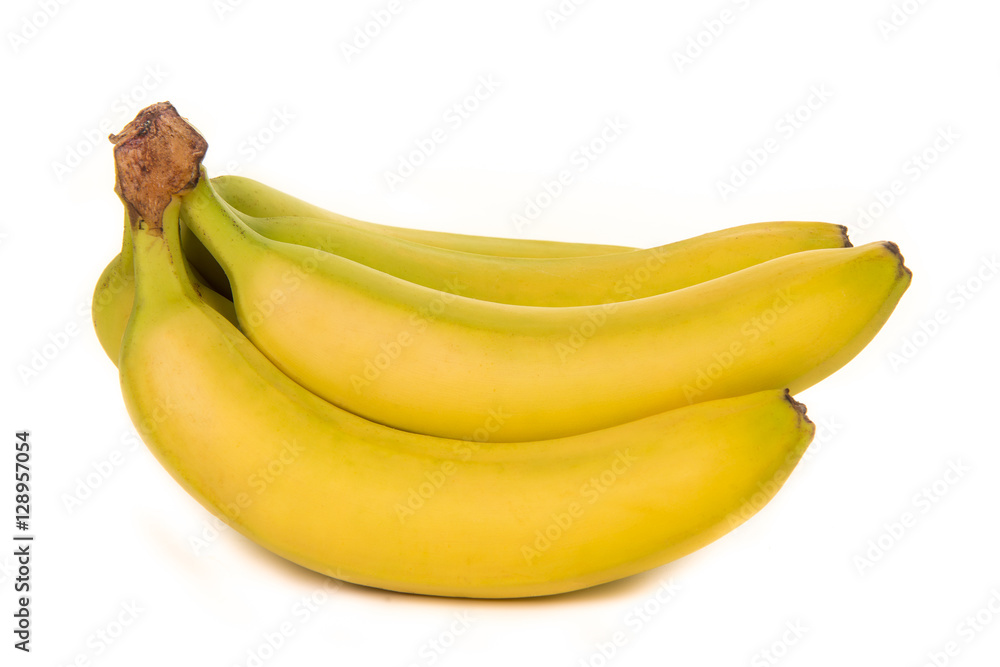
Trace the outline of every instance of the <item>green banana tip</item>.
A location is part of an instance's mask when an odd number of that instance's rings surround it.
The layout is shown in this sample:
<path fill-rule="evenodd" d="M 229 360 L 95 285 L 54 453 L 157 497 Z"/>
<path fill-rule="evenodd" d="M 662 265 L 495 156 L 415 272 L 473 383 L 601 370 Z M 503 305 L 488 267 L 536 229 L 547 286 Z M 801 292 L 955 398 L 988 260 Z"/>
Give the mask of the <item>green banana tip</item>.
<path fill-rule="evenodd" d="M 180 116 L 170 102 L 160 102 L 144 108 L 117 134 L 108 135 L 113 145 L 116 176 L 115 191 L 127 205 L 133 227 L 137 226 L 140 219 L 145 221 L 149 229 L 162 229 L 162 216 L 173 197 L 193 188 L 198 182 L 201 172 L 200 167 L 208 146 L 207 141 L 193 126 Z"/>

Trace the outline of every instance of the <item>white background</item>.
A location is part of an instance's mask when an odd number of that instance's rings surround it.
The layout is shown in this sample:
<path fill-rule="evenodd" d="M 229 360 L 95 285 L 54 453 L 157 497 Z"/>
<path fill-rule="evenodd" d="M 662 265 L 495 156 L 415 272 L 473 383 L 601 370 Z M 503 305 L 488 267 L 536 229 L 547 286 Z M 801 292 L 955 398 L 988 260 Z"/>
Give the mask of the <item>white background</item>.
<path fill-rule="evenodd" d="M 2 179 L 5 210 L 0 219 L 3 331 L 1 540 L 13 535 L 13 432 L 30 428 L 33 445 L 33 652 L 13 651 L 13 548 L 0 547 L 2 664 L 249 665 L 262 653 L 265 665 L 763 665 L 924 664 L 987 665 L 1000 653 L 1000 448 L 995 427 L 999 282 L 990 266 L 1000 248 L 997 216 L 1000 4 L 989 2 L 864 2 L 591 0 L 552 26 L 549 2 L 404 1 L 387 26 L 349 60 L 342 49 L 388 0 L 340 3 L 186 0 L 164 3 L 11 1 L 3 9 Z M 391 224 L 488 234 L 652 246 L 735 224 L 768 219 L 816 219 L 848 224 L 855 242 L 897 241 L 915 275 L 910 289 L 878 337 L 846 368 L 800 396 L 821 428 L 810 452 L 775 500 L 743 527 L 685 559 L 613 585 L 549 599 L 491 602 L 420 598 L 345 585 L 326 592 L 327 580 L 272 556 L 229 530 L 212 533 L 210 516 L 181 490 L 136 439 L 120 399 L 116 371 L 97 343 L 88 313 L 93 284 L 121 243 L 121 217 L 106 134 L 120 129 L 145 103 L 171 100 L 207 137 L 209 173 L 242 173 L 343 213 Z M 512 219 L 610 118 L 626 128 L 532 224 L 517 230 Z M 391 192 L 384 177 L 438 126 L 447 138 L 413 175 Z M 718 187 L 771 137 L 778 148 L 727 198 Z M 480 76 L 499 83 L 458 128 L 444 120 L 449 108 L 475 93 Z M 292 631 L 276 652 L 265 643 L 285 622 Z M 878 201 L 896 179 L 902 194 L 881 210 Z M 902 532 L 889 530 L 908 513 L 915 518 Z M 617 631 L 624 644 L 603 656 Z M 92 473 L 118 460 L 106 479 Z M 306 619 L 301 600 L 317 601 Z"/>

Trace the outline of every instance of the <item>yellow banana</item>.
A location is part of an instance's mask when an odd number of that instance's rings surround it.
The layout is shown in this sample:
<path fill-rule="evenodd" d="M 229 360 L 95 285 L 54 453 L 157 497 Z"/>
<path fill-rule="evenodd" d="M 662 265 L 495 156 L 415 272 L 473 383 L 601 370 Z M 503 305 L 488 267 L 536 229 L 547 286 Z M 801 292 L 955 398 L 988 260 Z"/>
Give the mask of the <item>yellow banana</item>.
<path fill-rule="evenodd" d="M 843 226 L 819 222 L 781 222 L 749 224 L 706 234 L 650 250 L 568 259 L 526 259 L 487 256 L 435 248 L 351 228 L 334 230 L 330 223 L 307 218 L 243 218 L 248 225 L 268 238 L 327 250 L 418 284 L 483 300 L 530 305 L 585 305 L 632 299 L 673 290 L 708 280 L 782 255 L 818 248 L 851 247 Z M 114 361 L 131 308 L 134 289 L 131 264 L 131 247 L 126 236 L 122 251 L 106 268 L 95 291 L 94 322 L 100 342 Z M 227 276 L 202 243 L 182 223 L 181 242 L 186 257 L 196 272 L 199 285 L 210 291 L 209 299 L 221 299 L 215 306 L 235 318 Z"/>
<path fill-rule="evenodd" d="M 654 248 L 586 256 L 512 257 L 461 251 L 407 240 L 370 225 L 347 223 L 334 217 L 291 215 L 271 217 L 255 217 L 233 210 L 250 228 L 270 239 L 325 250 L 421 285 L 482 300 L 521 305 L 556 306 L 591 305 L 644 297 L 696 284 L 783 255 L 805 250 L 851 246 L 844 226 L 820 222 L 778 221 L 737 226 Z M 232 296 L 224 271 L 183 224 L 182 237 L 189 259 L 221 294 Z M 267 186 L 236 188 L 236 192 L 253 191 Z M 310 210 L 302 206 L 286 207 L 304 214 Z M 225 178 L 215 177 L 213 186 Z"/>
<path fill-rule="evenodd" d="M 857 248 L 812 250 L 788 255 L 677 291 L 614 304 L 557 308 L 544 308 L 491 303 L 425 288 L 329 253 L 265 239 L 232 215 L 203 176 L 183 198 L 188 225 L 223 266 L 233 287 L 240 327 L 260 350 L 293 379 L 333 403 L 362 416 L 404 430 L 460 439 L 518 441 L 557 437 L 599 429 L 696 402 L 788 386 L 795 394 L 829 375 L 855 356 L 881 328 L 911 280 L 894 243 L 873 243 Z"/>
<path fill-rule="evenodd" d="M 620 246 L 538 240 L 489 237 L 402 228 L 361 221 L 331 212 L 248 178 L 236 176 L 220 176 L 213 179 L 213 184 L 224 199 L 241 213 L 260 218 L 294 216 L 317 218 L 334 221 L 341 224 L 427 245 L 473 253 L 511 257 L 572 257 L 598 255 L 633 250 L 634 248 Z"/>
<path fill-rule="evenodd" d="M 850 246 L 844 226 L 827 223 L 786 221 L 746 224 L 649 249 L 583 257 L 519 258 L 485 255 L 434 247 L 319 218 L 297 217 L 261 218 L 243 217 L 244 224 L 268 239 L 324 250 L 420 285 L 481 300 L 518 305 L 547 306 L 569 306 L 590 305 L 629 300 L 676 290 L 727 274 L 784 255 L 807 250 Z M 192 260 L 199 267 L 206 263 L 198 256 Z"/>
<path fill-rule="evenodd" d="M 376 424 L 326 403 L 285 376 L 227 321 L 201 299 L 184 268 L 177 229 L 178 201 L 167 206 L 160 223 L 140 223 L 133 232 L 137 294 L 121 349 L 120 372 L 124 400 L 139 433 L 163 466 L 199 502 L 245 536 L 291 561 L 346 581 L 397 591 L 449 596 L 498 598 L 547 595 L 584 588 L 647 570 L 689 553 L 725 534 L 761 507 L 788 477 L 814 433 L 802 407 L 780 389 L 698 404 L 610 428 L 559 440 L 480 446 L 474 443 L 407 433 Z"/>

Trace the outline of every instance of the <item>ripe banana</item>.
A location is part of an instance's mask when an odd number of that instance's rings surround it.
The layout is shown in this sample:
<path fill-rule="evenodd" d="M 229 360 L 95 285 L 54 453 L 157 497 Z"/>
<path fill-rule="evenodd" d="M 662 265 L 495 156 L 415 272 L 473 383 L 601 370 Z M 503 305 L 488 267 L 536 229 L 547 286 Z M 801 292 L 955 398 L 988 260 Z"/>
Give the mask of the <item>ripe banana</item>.
<path fill-rule="evenodd" d="M 784 255 L 805 250 L 851 246 L 843 226 L 819 222 L 768 222 L 743 225 L 648 249 L 583 257 L 518 258 L 483 255 L 424 245 L 366 229 L 318 218 L 285 216 L 276 218 L 242 217 L 244 224 L 268 239 L 321 249 L 415 283 L 438 290 L 492 302 L 537 306 L 580 306 L 622 301 L 668 292 L 709 280 Z M 200 256 L 191 259 L 199 267 L 206 263 Z"/>
<path fill-rule="evenodd" d="M 220 176 L 213 179 L 213 184 L 224 199 L 241 213 L 260 218 L 291 216 L 301 216 L 331 220 L 341 224 L 427 245 L 473 253 L 511 257 L 573 257 L 597 255 L 626 251 L 635 249 L 621 246 L 522 239 L 498 238 L 401 228 L 356 220 L 321 208 L 248 178 L 236 176 Z"/>
<path fill-rule="evenodd" d="M 694 551 L 733 529 L 767 502 L 795 466 L 814 433 L 802 407 L 780 389 L 702 403 L 602 430 L 557 440 L 489 446 L 408 433 L 376 424 L 327 404 L 288 378 L 200 297 L 183 266 L 178 229 L 178 200 L 166 207 L 161 224 L 141 222 L 133 232 L 137 295 L 121 349 L 120 378 L 127 409 L 146 444 L 171 475 L 206 508 L 253 541 L 298 564 L 349 582 L 403 592 L 466 597 L 499 598 L 548 595 L 585 588 L 647 570 Z M 345 319 L 344 329 L 365 324 Z"/>
<path fill-rule="evenodd" d="M 92 316 L 96 334 L 103 349 L 110 359 L 117 365 L 123 335 L 132 309 L 135 289 L 134 283 L 131 234 L 129 221 L 126 215 L 122 249 L 105 268 L 97 283 L 92 300 Z M 195 269 L 190 267 L 192 284 L 202 297 L 214 308 L 235 325 L 237 321 L 233 303 L 213 290 Z"/>
<path fill-rule="evenodd" d="M 326 250 L 421 285 L 482 300 L 525 305 L 571 306 L 596 304 L 638 298 L 693 285 L 776 257 L 811 249 L 851 246 L 843 226 L 819 222 L 774 222 L 749 224 L 706 234 L 652 249 L 578 258 L 513 258 L 481 255 L 428 246 L 329 221 L 312 218 L 254 218 L 247 216 L 242 220 L 267 238 Z M 101 344 L 114 361 L 132 304 L 131 245 L 125 237 L 122 253 L 107 266 L 95 292 L 94 321 Z M 210 298 L 225 300 L 217 304 L 227 315 L 233 312 L 231 287 L 222 268 L 186 225 L 181 225 L 181 241 L 184 252 L 197 275 L 199 285 L 211 291 Z"/>
<path fill-rule="evenodd" d="M 445 437 L 496 442 L 553 438 L 604 428 L 688 404 L 787 386 L 794 394 L 829 375 L 855 356 L 881 328 L 911 280 L 894 243 L 874 243 L 855 248 L 813 250 L 785 256 L 677 291 L 614 304 L 560 308 L 542 308 L 492 303 L 432 290 L 316 249 L 272 241 L 254 232 L 228 210 L 204 175 L 183 198 L 188 225 L 225 269 L 233 288 L 240 328 L 266 356 L 300 384 L 346 410 L 399 429 Z"/>

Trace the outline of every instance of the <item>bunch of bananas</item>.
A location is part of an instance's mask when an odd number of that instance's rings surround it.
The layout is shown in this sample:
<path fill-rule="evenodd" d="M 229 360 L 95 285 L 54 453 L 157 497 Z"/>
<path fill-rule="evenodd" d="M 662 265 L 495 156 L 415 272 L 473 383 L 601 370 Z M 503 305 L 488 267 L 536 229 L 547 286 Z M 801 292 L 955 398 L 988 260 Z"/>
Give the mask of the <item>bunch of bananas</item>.
<path fill-rule="evenodd" d="M 389 590 L 462 597 L 522 597 L 572 591 L 638 573 L 690 553 L 739 525 L 772 498 L 808 446 L 815 429 L 793 395 L 834 372 L 859 352 L 881 328 L 910 282 L 910 273 L 892 242 L 852 247 L 841 225 L 781 222 L 746 225 L 651 249 L 468 236 L 381 226 L 327 212 L 245 178 L 209 178 L 201 162 L 208 144 L 167 102 L 144 109 L 114 141 L 117 191 L 126 208 L 122 253 L 108 265 L 95 291 L 93 313 L 100 342 L 119 369 L 124 400 L 140 435 L 161 463 L 190 494 L 237 531 L 287 559 L 339 579 Z"/>

